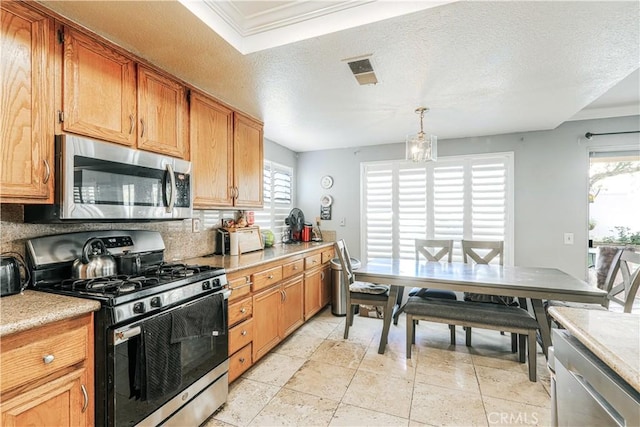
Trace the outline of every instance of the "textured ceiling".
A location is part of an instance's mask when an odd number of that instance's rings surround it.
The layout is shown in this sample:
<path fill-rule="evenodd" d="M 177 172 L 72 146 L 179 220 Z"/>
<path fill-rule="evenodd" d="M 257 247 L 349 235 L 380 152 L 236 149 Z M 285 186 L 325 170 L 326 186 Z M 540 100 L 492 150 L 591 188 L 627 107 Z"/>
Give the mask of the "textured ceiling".
<path fill-rule="evenodd" d="M 42 1 L 46 6 L 87 27 L 175 75 L 264 122 L 266 138 L 297 151 L 403 142 L 406 135 L 418 131 L 419 123 L 414 108 L 427 105 L 431 110 L 425 117 L 425 128 L 442 139 L 550 129 L 573 117 L 580 118 L 581 111 L 624 79 L 634 94 L 603 96 L 600 106 L 589 109 L 592 116 L 605 117 L 614 109 L 617 115 L 639 114 L 637 71 L 640 63 L 640 2 L 456 2 L 243 55 L 177 1 Z M 371 54 L 379 84 L 372 86 L 358 86 L 344 59 Z"/>

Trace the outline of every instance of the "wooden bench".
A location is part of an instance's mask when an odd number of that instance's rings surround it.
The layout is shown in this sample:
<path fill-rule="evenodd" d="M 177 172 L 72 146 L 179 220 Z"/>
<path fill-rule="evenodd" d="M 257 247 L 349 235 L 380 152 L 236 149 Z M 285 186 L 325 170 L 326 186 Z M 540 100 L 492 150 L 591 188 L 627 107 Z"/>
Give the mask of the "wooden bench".
<path fill-rule="evenodd" d="M 433 322 L 457 325 L 465 327 L 475 327 L 515 333 L 519 334 L 519 361 L 524 364 L 525 360 L 524 348 L 527 347 L 528 351 L 529 377 L 531 382 L 536 382 L 536 333 L 539 327 L 535 318 L 522 308 L 496 304 L 462 301 L 410 297 L 405 306 L 407 334 L 407 359 L 411 359 L 411 345 L 415 343 L 415 324 L 417 320 L 424 320 Z"/>

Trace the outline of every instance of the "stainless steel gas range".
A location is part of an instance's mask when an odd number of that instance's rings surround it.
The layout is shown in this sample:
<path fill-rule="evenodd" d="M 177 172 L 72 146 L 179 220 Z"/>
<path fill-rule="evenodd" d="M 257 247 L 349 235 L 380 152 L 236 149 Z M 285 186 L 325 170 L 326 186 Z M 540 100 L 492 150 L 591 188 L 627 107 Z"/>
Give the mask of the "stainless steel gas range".
<path fill-rule="evenodd" d="M 117 426 L 150 425 L 198 426 L 226 402 L 228 390 L 228 339 L 227 316 L 229 291 L 224 269 L 205 266 L 164 263 L 164 243 L 159 233 L 145 230 L 107 230 L 53 235 L 28 240 L 26 245 L 27 263 L 31 273 L 33 289 L 101 301 L 101 309 L 95 314 L 95 425 Z M 117 274 L 104 277 L 74 278 L 74 263 L 87 248 L 85 242 L 101 240 L 109 254 L 116 262 Z"/>

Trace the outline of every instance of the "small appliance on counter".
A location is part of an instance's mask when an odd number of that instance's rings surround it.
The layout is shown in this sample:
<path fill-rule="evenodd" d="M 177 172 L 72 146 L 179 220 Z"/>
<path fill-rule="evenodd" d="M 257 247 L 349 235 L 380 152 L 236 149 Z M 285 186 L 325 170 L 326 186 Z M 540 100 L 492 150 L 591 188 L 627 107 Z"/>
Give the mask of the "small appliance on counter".
<path fill-rule="evenodd" d="M 24 290 L 29 282 L 30 276 L 25 263 L 21 255 L 14 252 L 6 252 L 1 254 L 0 277 L 0 297 L 18 294 Z"/>
<path fill-rule="evenodd" d="M 301 210 L 297 208 L 293 208 L 290 212 L 288 216 L 285 220 L 285 224 L 289 227 L 285 229 L 282 238 L 282 243 L 295 243 L 303 241 L 303 231 L 305 227 L 305 221 L 304 214 Z M 310 237 L 311 231 L 309 228 L 309 239 Z"/>

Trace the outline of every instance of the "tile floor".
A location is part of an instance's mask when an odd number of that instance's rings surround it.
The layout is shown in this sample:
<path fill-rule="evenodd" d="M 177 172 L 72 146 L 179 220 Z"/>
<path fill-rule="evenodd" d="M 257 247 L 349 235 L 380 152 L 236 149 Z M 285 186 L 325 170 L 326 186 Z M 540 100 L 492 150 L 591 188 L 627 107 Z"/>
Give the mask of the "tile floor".
<path fill-rule="evenodd" d="M 550 425 L 549 377 L 544 356 L 538 352 L 538 383 L 528 381 L 527 365 L 518 363 L 516 354 L 510 353 L 510 335 L 488 330 L 473 329 L 473 348 L 464 346 L 464 331 L 459 327 L 456 347 L 449 346 L 449 331 L 446 325 L 420 321 L 411 360 L 405 358 L 405 327 L 403 314 L 397 326 L 392 325 L 385 355 L 377 354 L 382 320 L 356 316 L 347 341 L 343 339 L 344 317 L 334 317 L 328 307 L 301 327 L 230 386 L 227 404 L 203 426 L 389 426 L 456 425 L 460 426 L 515 425 Z"/>

